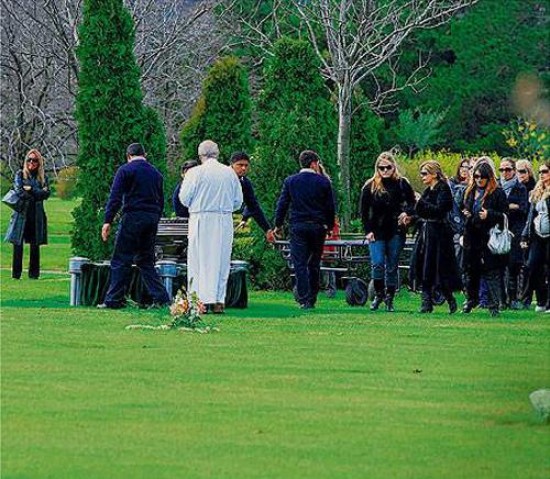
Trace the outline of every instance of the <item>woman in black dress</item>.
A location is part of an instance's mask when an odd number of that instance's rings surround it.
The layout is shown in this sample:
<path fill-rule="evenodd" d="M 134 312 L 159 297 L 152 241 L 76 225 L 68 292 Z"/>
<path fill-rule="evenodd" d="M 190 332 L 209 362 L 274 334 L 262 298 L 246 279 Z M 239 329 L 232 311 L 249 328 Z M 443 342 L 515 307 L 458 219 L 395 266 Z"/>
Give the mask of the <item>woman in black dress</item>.
<path fill-rule="evenodd" d="M 442 293 L 449 305 L 449 311 L 452 315 L 457 309 L 457 304 L 452 292 L 461 290 L 461 281 L 453 245 L 453 232 L 449 220 L 449 213 L 453 207 L 453 197 L 446 178 L 442 171 L 439 163 L 435 161 L 425 161 L 420 167 L 420 174 L 422 181 L 426 188 L 416 205 L 416 213 L 419 219 L 419 230 L 411 261 L 411 283 L 420 286 L 422 302 L 420 313 L 431 313 L 433 309 L 433 292 L 436 288 Z"/>
<path fill-rule="evenodd" d="M 463 212 L 466 218 L 463 240 L 464 251 L 463 262 L 463 268 L 466 285 L 466 301 L 463 308 L 463 313 L 470 313 L 479 303 L 479 289 L 481 277 L 485 280 L 488 288 L 489 297 L 488 310 L 493 317 L 499 314 L 499 301 L 501 297 L 501 274 L 508 260 L 508 255 L 495 255 L 488 249 L 488 242 L 491 228 L 496 225 L 503 226 L 504 215 L 508 213 L 508 203 L 505 193 L 498 185 L 494 170 L 490 163 L 482 158 L 475 164 L 472 176 L 473 180 L 466 189 L 463 204 Z"/>
<path fill-rule="evenodd" d="M 40 245 L 47 244 L 47 220 L 44 210 L 43 201 L 47 199 L 50 195 L 48 180 L 44 172 L 44 161 L 39 151 L 32 148 L 27 154 L 22 170 L 16 173 L 13 187 L 25 201 L 23 211 L 12 213 L 5 240 L 13 244 L 12 277 L 19 280 L 22 274 L 23 246 L 25 242 L 30 244 L 30 255 L 28 275 L 32 279 L 38 279 L 40 272 Z"/>

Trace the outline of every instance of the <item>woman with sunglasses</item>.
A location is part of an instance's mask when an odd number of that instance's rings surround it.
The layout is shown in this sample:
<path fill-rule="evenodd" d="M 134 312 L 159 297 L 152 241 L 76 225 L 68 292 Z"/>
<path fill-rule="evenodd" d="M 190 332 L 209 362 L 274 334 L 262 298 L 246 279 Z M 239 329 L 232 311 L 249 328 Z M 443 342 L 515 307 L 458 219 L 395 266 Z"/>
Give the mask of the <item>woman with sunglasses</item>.
<path fill-rule="evenodd" d="M 411 260 L 411 283 L 420 286 L 422 302 L 419 313 L 433 313 L 433 292 L 436 288 L 442 293 L 449 306 L 449 311 L 452 315 L 457 309 L 457 303 L 453 295 L 453 291 L 459 291 L 462 285 L 454 251 L 453 240 L 453 231 L 449 219 L 449 213 L 453 207 L 453 198 L 451 190 L 438 162 L 431 160 L 420 164 L 420 177 L 426 188 L 416 205 L 416 213 L 420 220 L 418 234 Z"/>
<path fill-rule="evenodd" d="M 492 162 L 485 157 L 481 157 L 474 166 L 472 180 L 466 189 L 463 204 L 463 213 L 466 218 L 463 240 L 464 251 L 463 266 L 466 290 L 466 301 L 463 307 L 463 313 L 470 313 L 479 303 L 480 278 L 485 279 L 488 289 L 488 308 L 491 315 L 496 317 L 499 313 L 499 303 L 501 296 L 501 274 L 508 259 L 507 255 L 495 255 L 488 248 L 488 242 L 491 228 L 497 224 L 503 227 L 504 215 L 508 213 L 508 202 L 505 194 L 498 184 Z"/>
<path fill-rule="evenodd" d="M 27 154 L 22 170 L 16 173 L 14 183 L 14 189 L 26 200 L 24 209 L 20 212 L 14 212 L 10 220 L 5 240 L 13 243 L 12 278 L 21 279 L 23 258 L 23 242 L 30 244 L 30 254 L 28 276 L 32 279 L 38 279 L 40 272 L 40 245 L 47 244 L 47 220 L 44 209 L 43 203 L 50 195 L 48 180 L 44 172 L 44 161 L 38 149 L 31 149 Z"/>
<path fill-rule="evenodd" d="M 527 283 L 525 291 L 535 290 L 537 301 L 536 311 L 550 313 L 550 160 L 541 163 L 539 167 L 539 179 L 530 196 L 530 209 L 522 237 L 521 246 L 525 248 L 530 247 L 527 265 Z"/>
<path fill-rule="evenodd" d="M 398 284 L 398 265 L 400 254 L 405 243 L 406 231 L 414 211 L 415 199 L 414 192 L 409 182 L 399 174 L 394 156 L 389 152 L 382 152 L 375 162 L 375 171 L 373 177 L 366 182 L 362 189 L 360 204 L 362 222 L 366 240 L 369 246 L 375 295 L 370 307 L 373 311 L 378 309 L 382 302 L 386 302 L 386 311 L 394 312 L 394 298 Z"/>
<path fill-rule="evenodd" d="M 507 197 L 509 210 L 508 218 L 509 222 L 509 229 L 514 235 L 512 239 L 512 244 L 507 265 L 501 277 L 502 281 L 501 287 L 502 291 L 501 305 L 504 307 L 510 307 L 513 309 L 520 309 L 520 304 L 518 296 L 518 282 L 523 262 L 523 252 L 520 246 L 520 241 L 527 217 L 528 208 L 529 208 L 527 191 L 525 187 L 519 180 L 516 173 L 516 163 L 514 159 L 507 157 L 502 159 L 499 168 L 500 178 L 499 183 Z M 506 285 L 504 279 L 507 278 Z"/>
<path fill-rule="evenodd" d="M 520 182 L 524 185 L 526 189 L 528 194 L 532 191 L 536 183 L 536 181 L 532 165 L 530 161 L 526 159 L 519 159 L 516 163 L 516 168 L 517 176 Z"/>

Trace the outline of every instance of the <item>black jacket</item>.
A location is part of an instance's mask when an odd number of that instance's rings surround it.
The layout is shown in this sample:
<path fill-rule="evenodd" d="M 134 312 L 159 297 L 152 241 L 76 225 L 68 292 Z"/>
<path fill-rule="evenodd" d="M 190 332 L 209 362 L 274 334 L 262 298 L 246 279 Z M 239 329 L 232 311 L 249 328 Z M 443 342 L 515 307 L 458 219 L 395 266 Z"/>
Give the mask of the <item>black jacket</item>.
<path fill-rule="evenodd" d="M 397 180 L 393 179 L 386 179 L 382 181 L 387 192 L 380 194 L 373 194 L 371 190 L 371 181 L 367 182 L 362 190 L 360 204 L 361 215 L 364 233 L 367 234 L 373 232 L 376 240 L 380 239 L 387 240 L 398 234 L 405 235 L 406 229 L 400 227 L 397 222 L 398 216 L 404 212 L 412 216 L 414 214 L 415 200 L 414 192 L 408 181 L 404 177 Z"/>
<path fill-rule="evenodd" d="M 245 206 L 243 213 L 243 220 L 246 221 L 251 217 L 255 220 L 261 229 L 266 232 L 270 229 L 270 225 L 255 195 L 252 183 L 248 178 L 243 176 L 240 179 L 243 195 L 243 202 Z"/>
<path fill-rule="evenodd" d="M 275 226 L 280 228 L 283 224 L 287 213 L 290 208 L 290 224 L 312 223 L 325 226 L 329 230 L 333 229 L 335 221 L 335 205 L 331 181 L 324 176 L 309 169 L 303 169 L 298 173 L 286 178 L 276 207 Z"/>
<path fill-rule="evenodd" d="M 464 269 L 468 269 L 472 267 L 476 268 L 480 267 L 485 270 L 490 270 L 500 268 L 506 265 L 508 260 L 508 255 L 496 255 L 491 252 L 487 245 L 489 238 L 491 228 L 497 224 L 502 227 L 504 219 L 504 214 L 508 214 L 508 201 L 504 192 L 499 186 L 498 188 L 484 200 L 483 207 L 487 210 L 488 214 L 487 218 L 482 221 L 478 214 L 473 214 L 473 209 L 475 194 L 475 189 L 471 191 L 469 195 L 464 197 L 463 204 L 463 208 L 471 212 L 473 215 L 466 219 L 464 231 L 463 244 L 464 249 L 463 262 Z M 474 258 L 481 257 L 481 264 L 473 264 Z"/>

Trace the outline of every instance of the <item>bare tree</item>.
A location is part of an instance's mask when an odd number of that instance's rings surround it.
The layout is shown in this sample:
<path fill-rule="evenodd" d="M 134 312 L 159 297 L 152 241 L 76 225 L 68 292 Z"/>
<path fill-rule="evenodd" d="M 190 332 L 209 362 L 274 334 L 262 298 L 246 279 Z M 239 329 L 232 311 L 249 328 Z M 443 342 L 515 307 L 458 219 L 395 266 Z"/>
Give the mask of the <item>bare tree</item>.
<path fill-rule="evenodd" d="M 343 223 L 347 228 L 350 218 L 350 135 L 353 112 L 362 105 L 353 105 L 354 91 L 362 82 L 368 82 L 375 87 L 367 92 L 370 107 L 379 112 L 392 107 L 393 94 L 405 88 L 417 88 L 426 74 L 427 59 L 420 57 L 416 68 L 404 76 L 398 73 L 400 51 L 405 41 L 417 30 L 436 27 L 446 22 L 454 15 L 474 4 L 479 0 L 291 0 L 286 2 L 271 0 L 271 8 L 266 15 L 260 15 L 266 2 L 259 0 L 246 12 L 233 6 L 233 14 L 242 17 L 241 25 L 248 42 L 267 52 L 271 43 L 281 32 L 279 19 L 293 14 L 299 18 L 321 62 L 321 74 L 334 85 L 336 90 L 339 121 L 337 155 L 344 198 L 343 207 Z M 382 68 L 384 72 L 384 82 L 379 78 Z M 286 10 L 286 14 L 276 10 Z M 298 29 L 298 35 L 304 32 Z"/>
<path fill-rule="evenodd" d="M 82 12 L 83 0 L 0 0 L 2 10 L 0 68 L 2 114 L 0 120 L 0 160 L 13 172 L 19 167 L 26 150 L 35 147 L 41 149 L 48 160 L 48 168 L 53 170 L 73 163 L 76 157 L 77 144 L 77 126 L 74 116 L 74 101 L 78 85 L 78 63 L 76 57 L 78 42 L 78 28 Z M 135 52 L 142 71 L 142 82 L 146 102 L 161 113 L 168 133 L 169 155 L 174 156 L 179 130 L 200 92 L 200 85 L 207 67 L 224 46 L 224 36 L 216 30 L 216 19 L 212 12 L 218 1 L 213 0 L 196 1 L 188 0 L 124 0 L 135 20 L 136 30 Z"/>

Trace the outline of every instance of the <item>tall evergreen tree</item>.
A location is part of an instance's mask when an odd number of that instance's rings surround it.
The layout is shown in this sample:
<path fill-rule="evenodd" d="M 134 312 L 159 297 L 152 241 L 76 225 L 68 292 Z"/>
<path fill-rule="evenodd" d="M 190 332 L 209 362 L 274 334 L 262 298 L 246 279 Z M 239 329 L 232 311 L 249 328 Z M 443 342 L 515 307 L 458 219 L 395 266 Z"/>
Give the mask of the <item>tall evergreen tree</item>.
<path fill-rule="evenodd" d="M 133 53 L 134 41 L 134 26 L 130 13 L 124 6 L 122 0 L 85 0 L 82 21 L 79 32 L 80 44 L 77 51 L 80 66 L 79 89 L 76 101 L 76 116 L 79 127 L 79 152 L 76 164 L 80 167 L 79 187 L 83 202 L 73 211 L 75 223 L 72 239 L 74 253 L 95 259 L 104 258 L 109 255 L 113 243 L 106 244 L 101 241 L 100 232 L 103 221 L 103 210 L 116 169 L 125 162 L 125 150 L 127 145 L 133 142 L 142 142 L 147 150 L 151 145 L 152 151 L 151 160 L 164 171 L 165 141 L 163 130 L 155 113 L 142 107 L 143 97 L 140 84 L 140 72 Z"/>
<path fill-rule="evenodd" d="M 218 143 L 220 150 L 220 159 L 227 163 L 232 152 L 239 150 L 249 151 L 252 145 L 251 122 L 251 99 L 247 71 L 236 57 L 225 57 L 220 59 L 213 65 L 204 81 L 202 94 L 189 120 L 184 126 L 180 137 L 184 160 L 196 157 L 198 144 L 208 138 Z"/>
<path fill-rule="evenodd" d="M 335 190 L 338 191 L 336 161 L 336 148 L 337 119 L 335 110 L 330 101 L 329 94 L 319 73 L 318 61 L 310 45 L 306 41 L 283 38 L 275 44 L 272 58 L 267 62 L 262 93 L 257 110 L 259 134 L 259 142 L 252 165 L 252 177 L 257 195 L 268 216 L 272 218 L 275 208 L 275 204 L 285 177 L 299 171 L 298 156 L 303 149 L 314 149 L 320 156 L 325 167 L 332 178 Z M 282 286 L 281 279 L 288 276 L 284 270 L 285 264 L 273 250 L 265 247 L 265 241 L 260 231 L 255 229 L 251 260 L 257 284 L 261 286 Z"/>

